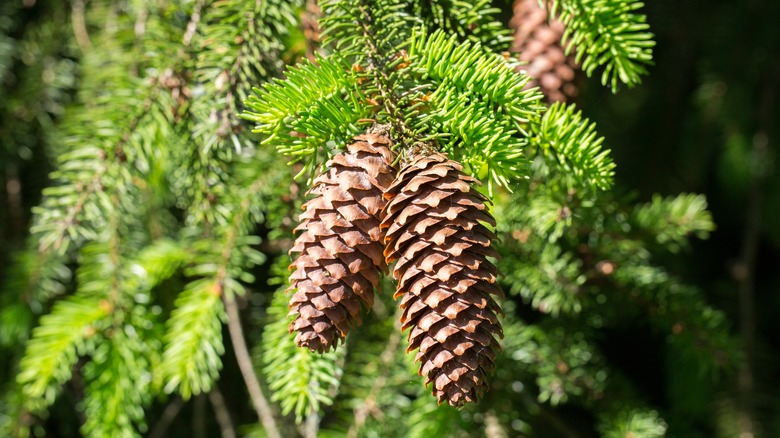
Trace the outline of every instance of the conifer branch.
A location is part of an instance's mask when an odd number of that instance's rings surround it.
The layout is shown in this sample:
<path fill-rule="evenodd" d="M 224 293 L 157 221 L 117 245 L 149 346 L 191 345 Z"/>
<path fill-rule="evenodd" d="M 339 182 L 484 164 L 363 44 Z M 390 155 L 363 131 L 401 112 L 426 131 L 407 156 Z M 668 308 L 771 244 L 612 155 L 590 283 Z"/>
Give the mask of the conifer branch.
<path fill-rule="evenodd" d="M 189 283 L 176 300 L 174 309 L 166 325 L 165 346 L 160 370 L 165 382 L 165 391 L 170 393 L 177 390 L 186 401 L 191 395 L 206 392 L 210 389 L 221 368 L 220 356 L 225 352 L 222 342 L 221 323 L 224 318 L 224 308 L 220 300 L 222 289 L 218 284 L 207 278 Z"/>
<path fill-rule="evenodd" d="M 581 189 L 587 191 L 595 188 L 606 190 L 612 186 L 615 165 L 609 155 L 609 150 L 602 149 L 603 137 L 599 137 L 595 129 L 595 124 L 582 117 L 582 112 L 577 110 L 575 106 L 556 102 L 547 109 L 540 121 L 531 124 L 530 146 L 535 147 L 548 164 L 564 182 L 563 190 Z"/>
<path fill-rule="evenodd" d="M 601 435 L 606 438 L 623 438 L 627 436 L 634 436 L 650 438 L 661 438 L 665 436 L 668 428 L 666 423 L 659 415 L 657 411 L 649 409 L 643 409 L 629 406 L 624 408 L 605 412 L 599 417 L 599 423 L 597 427 Z"/>
<path fill-rule="evenodd" d="M 294 20 L 289 12 L 301 2 L 297 0 L 291 2 L 267 1 L 257 5 L 248 13 L 245 2 L 236 0 L 213 3 L 203 15 L 205 23 L 199 39 L 201 47 L 210 49 L 202 51 L 195 64 L 195 83 L 207 91 L 193 99 L 193 104 L 190 109 L 195 122 L 193 132 L 199 138 L 201 159 L 206 159 L 211 149 L 216 149 L 217 158 L 227 158 L 224 142 L 230 140 L 236 153 L 242 149 L 238 120 L 232 115 L 237 112 L 236 99 L 246 99 L 251 83 L 261 79 L 269 79 L 276 76 L 281 70 L 281 52 L 283 47 L 280 41 L 287 33 Z"/>
<path fill-rule="evenodd" d="M 501 10 L 493 6 L 490 0 L 465 1 L 459 0 L 433 0 L 411 2 L 415 12 L 415 16 L 427 18 L 426 25 L 430 28 L 437 28 L 457 37 L 462 41 L 466 40 L 479 43 L 493 52 L 498 53 L 508 50 L 512 40 L 511 32 L 503 25 L 500 18 Z"/>
<path fill-rule="evenodd" d="M 368 72 L 373 78 L 373 82 L 381 97 L 381 103 L 389 116 L 397 142 L 403 144 L 407 147 L 413 147 L 418 140 L 417 135 L 408 127 L 404 117 L 401 113 L 399 106 L 399 98 L 397 94 L 395 80 L 388 74 L 387 69 L 391 66 L 389 61 L 392 55 L 401 55 L 380 51 L 380 43 L 374 32 L 375 25 L 373 15 L 369 13 L 367 5 L 362 1 L 357 8 L 362 18 L 359 22 L 363 39 L 366 44 L 366 56 L 368 63 Z M 399 67 L 397 61 L 393 67 Z"/>
<path fill-rule="evenodd" d="M 642 2 L 634 0 L 551 0 L 550 14 L 557 17 L 567 27 L 561 41 L 568 54 L 575 50 L 575 60 L 590 77 L 597 68 L 603 67 L 601 81 L 603 85 L 609 85 L 616 93 L 619 81 L 631 87 L 640 83 L 640 76 L 647 73 L 646 65 L 652 65 L 652 48 L 655 44 L 652 33 L 648 32 L 649 26 L 646 22 L 646 16 L 635 12 L 644 6 Z"/>
<path fill-rule="evenodd" d="M 478 43 L 460 43 L 439 30 L 431 34 L 420 31 L 413 33 L 408 48 L 411 68 L 420 78 L 434 80 L 439 87 L 425 99 L 431 107 L 428 113 L 418 118 L 414 127 L 426 131 L 443 131 L 442 134 L 429 134 L 441 142 L 443 151 L 453 154 L 467 167 L 467 172 L 488 181 L 488 191 L 492 194 L 494 185 L 506 187 L 527 172 L 527 160 L 523 153 L 530 123 L 538 119 L 543 108 L 539 103 L 542 97 L 536 89 L 524 90 L 529 78 L 515 72 L 502 56 L 486 52 Z"/>
<path fill-rule="evenodd" d="M 144 424 L 144 406 L 150 398 L 148 389 L 149 383 L 144 377 L 149 367 L 144 351 L 146 347 L 140 339 L 125 335 L 119 326 L 116 331 L 106 332 L 107 336 L 92 353 L 90 362 L 84 366 L 84 373 L 87 384 L 85 389 L 84 410 L 86 414 L 86 420 L 81 428 L 82 433 L 88 437 L 140 437 L 133 426 L 137 424 Z"/>
<path fill-rule="evenodd" d="M 90 339 L 95 332 L 95 325 L 109 314 L 111 310 L 110 305 L 99 297 L 82 294 L 70 297 L 55 304 L 51 313 L 41 318 L 40 324 L 33 332 L 33 339 L 28 345 L 26 353 L 20 364 L 20 372 L 16 380 L 22 387 L 31 410 L 37 410 L 53 403 L 58 387 L 70 379 L 72 366 L 80 354 L 85 354 L 93 349 L 93 345 Z"/>
<path fill-rule="evenodd" d="M 105 188 L 106 184 L 105 178 L 112 168 L 121 166 L 125 159 L 125 148 L 157 99 L 160 88 L 153 85 L 159 85 L 161 81 L 155 79 L 147 97 L 138 112 L 130 121 L 126 129 L 119 137 L 116 143 L 112 145 L 113 151 L 107 151 L 89 147 L 74 151 L 67 155 L 60 157 L 60 160 L 95 159 L 99 160 L 98 167 L 86 182 L 71 182 L 79 194 L 71 205 L 67 207 L 62 217 L 55 216 L 50 210 L 56 208 L 60 202 L 52 199 L 44 199 L 43 205 L 35 209 L 41 218 L 32 229 L 32 232 L 40 234 L 39 252 L 45 254 L 49 251 L 61 254 L 66 251 L 69 241 L 75 238 L 73 228 L 90 202 L 95 202 L 93 198 Z M 44 191 L 44 197 L 61 196 L 65 189 L 61 188 L 50 188 Z M 54 205 L 47 207 L 47 202 Z M 60 175 L 55 173 L 55 178 Z M 49 216 L 53 219 L 48 221 Z"/>
<path fill-rule="evenodd" d="M 244 295 L 244 288 L 237 279 L 252 279 L 243 270 L 248 263 L 260 263 L 263 256 L 249 246 L 258 240 L 249 235 L 252 226 L 261 219 L 262 198 L 263 190 L 269 185 L 269 176 L 261 173 L 247 189 L 239 188 L 224 198 L 225 205 L 216 207 L 232 214 L 221 227 L 216 227 L 193 244 L 196 254 L 187 274 L 201 277 L 188 284 L 177 300 L 175 308 L 168 323 L 165 352 L 161 369 L 166 382 L 166 390 L 170 392 L 177 389 L 186 400 L 190 395 L 208 392 L 221 367 L 220 357 L 224 352 L 221 333 L 221 321 L 225 318 L 224 311 L 228 310 L 220 302 L 220 296 L 232 301 L 236 295 Z M 222 244 L 216 247 L 213 239 L 218 239 Z"/>
<path fill-rule="evenodd" d="M 290 164 L 303 160 L 303 167 L 296 177 L 306 174 L 313 175 L 335 151 L 322 147 L 330 145 L 344 147 L 351 138 L 362 130 L 357 123 L 371 115 L 371 108 L 363 103 L 368 99 L 357 86 L 359 79 L 340 58 L 318 58 L 316 64 L 308 61 L 287 70 L 285 81 L 274 81 L 255 91 L 256 95 L 250 96 L 245 103 L 249 111 L 245 111 L 240 117 L 258 124 L 253 131 L 267 135 L 262 144 L 274 144 L 280 152 L 293 158 Z M 298 117 L 303 112 L 307 117 Z"/>
<path fill-rule="evenodd" d="M 93 244 L 84 248 L 81 253 L 82 265 L 78 272 L 78 283 L 77 294 L 55 304 L 51 314 L 43 317 L 40 327 L 34 333 L 21 364 L 22 371 L 19 376 L 19 383 L 25 386 L 24 391 L 30 402 L 30 406 L 38 408 L 44 407 L 52 403 L 56 393 L 52 384 L 59 385 L 71 378 L 71 367 L 79 356 L 93 351 L 94 344 L 88 340 L 105 329 L 111 327 L 112 323 L 103 319 L 112 316 L 115 324 L 120 305 L 118 241 L 110 236 L 106 242 Z"/>
<path fill-rule="evenodd" d="M 174 397 L 166 406 L 162 412 L 159 419 L 150 430 L 148 438 L 164 438 L 167 434 L 168 429 L 173 421 L 179 413 L 184 404 L 183 400 L 179 397 Z"/>
<path fill-rule="evenodd" d="M 345 352 L 344 348 L 327 352 L 321 355 L 297 346 L 288 329 L 293 317 L 288 314 L 288 297 L 285 292 L 287 284 L 287 269 L 282 256 L 271 268 L 273 282 L 286 286 L 276 291 L 268 311 L 269 320 L 264 329 L 262 341 L 255 353 L 256 362 L 262 363 L 266 381 L 272 393 L 271 400 L 279 403 L 283 415 L 294 413 L 296 422 L 300 423 L 305 420 L 307 429 L 316 428 L 318 423 L 310 426 L 308 422 L 315 422 L 323 407 L 333 403 L 333 395 L 339 386 Z"/>
<path fill-rule="evenodd" d="M 362 401 L 353 411 L 354 422 L 347 433 L 347 437 L 352 438 L 357 438 L 369 415 L 377 409 L 377 396 L 384 388 L 387 382 L 389 374 L 392 368 L 391 365 L 399 349 L 401 337 L 400 311 L 397 311 L 393 321 L 395 321 L 393 329 L 382 352 L 379 357 L 379 375 L 375 378 L 367 396 Z"/>
<path fill-rule="evenodd" d="M 711 213 L 706 210 L 707 206 L 706 198 L 702 195 L 690 194 L 681 194 L 677 196 L 663 198 L 658 195 L 654 195 L 650 203 L 637 205 L 632 212 L 631 219 L 637 226 L 653 235 L 657 243 L 664 246 L 674 253 L 688 246 L 688 240 L 691 235 L 701 239 L 706 238 L 715 227 Z"/>
<path fill-rule="evenodd" d="M 230 335 L 237 361 L 251 398 L 255 410 L 269 437 L 274 438 L 282 438 L 278 428 L 269 404 L 261 388 L 253 367 L 241 326 L 239 313 L 235 303 L 235 297 L 224 296 L 223 298 L 227 314 L 227 322 Z"/>
<path fill-rule="evenodd" d="M 447 404 L 438 405 L 435 399 L 427 397 L 420 397 L 412 403 L 408 422 L 410 427 L 407 435 L 411 438 L 420 438 L 452 436 L 458 433 L 467 433 L 471 432 L 469 425 L 461 419 L 459 410 Z"/>
<path fill-rule="evenodd" d="M 228 409 L 226 405 L 224 397 L 218 387 L 214 387 L 209 393 L 209 400 L 215 413 L 215 416 L 220 427 L 222 438 L 236 438 L 236 432 Z"/>
<path fill-rule="evenodd" d="M 28 339 L 30 326 L 33 322 L 33 315 L 38 314 L 43 310 L 44 304 L 51 299 L 64 293 L 66 284 L 70 278 L 72 273 L 69 267 L 63 263 L 64 258 L 51 253 L 40 255 L 36 248 L 31 248 L 19 253 L 10 265 L 9 276 L 0 289 L 0 323 L 5 328 L 0 334 L 0 346 L 9 346 L 22 343 Z"/>
<path fill-rule="evenodd" d="M 82 52 L 89 52 L 92 48 L 92 46 L 86 26 L 84 14 L 85 8 L 85 0 L 75 0 L 72 5 L 71 14 L 71 20 L 74 34 L 77 42 Z"/>

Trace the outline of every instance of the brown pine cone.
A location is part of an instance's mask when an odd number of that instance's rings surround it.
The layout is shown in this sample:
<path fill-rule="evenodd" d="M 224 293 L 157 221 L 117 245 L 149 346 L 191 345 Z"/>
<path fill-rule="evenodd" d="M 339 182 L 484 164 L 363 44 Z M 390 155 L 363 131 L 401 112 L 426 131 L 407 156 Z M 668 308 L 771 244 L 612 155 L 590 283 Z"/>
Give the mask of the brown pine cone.
<path fill-rule="evenodd" d="M 316 0 L 307 0 L 305 7 L 301 13 L 301 18 L 300 22 L 307 45 L 306 50 L 306 57 L 311 61 L 316 61 L 315 54 L 319 52 L 321 44 L 321 32 L 319 24 L 319 20 L 322 16 L 322 12 Z"/>
<path fill-rule="evenodd" d="M 566 56 L 560 42 L 565 29 L 564 24 L 554 18 L 548 19 L 547 11 L 539 5 L 538 0 L 516 0 L 513 7 L 514 11 L 513 16 L 510 22 L 510 27 L 515 30 L 513 46 L 510 50 L 519 52 L 518 60 L 528 63 L 519 67 L 518 71 L 525 71 L 532 79 L 526 88 L 538 86 L 548 102 L 560 101 L 564 102 L 577 96 L 579 90 L 574 82 L 576 73 L 579 69 L 572 56 Z"/>
<path fill-rule="evenodd" d="M 354 138 L 354 143 L 347 145 L 347 151 L 336 155 L 327 164 L 328 170 L 316 178 L 310 192 L 316 196 L 306 203 L 296 231 L 302 231 L 289 253 L 300 253 L 291 266 L 291 290 L 295 290 L 289 305 L 296 318 L 290 325 L 290 331 L 296 331 L 296 344 L 321 353 L 335 347 L 346 335 L 351 327 L 362 322 L 361 305 L 371 308 L 374 299 L 373 288 L 378 287 L 380 272 L 388 272 L 383 256 L 383 233 L 380 229 L 379 215 L 386 203 L 382 193 L 392 182 L 397 172 L 392 166 L 393 156 L 390 139 L 382 133 L 369 133 Z"/>
<path fill-rule="evenodd" d="M 402 297 L 402 330 L 410 328 L 408 351 L 420 348 L 415 360 L 421 362 L 419 373 L 426 376 L 426 386 L 433 382 L 432 391 L 440 403 L 445 401 L 454 407 L 476 400 L 488 388 L 487 375 L 493 372 L 496 352 L 501 349 L 495 335 L 504 336 L 497 316 L 501 310 L 491 295 L 503 296 L 495 282 L 499 270 L 485 257 L 498 255 L 490 244 L 496 235 L 480 222 L 495 225 L 495 221 L 487 210 L 488 199 L 473 187 L 477 180 L 464 174 L 461 165 L 438 152 L 418 159 L 403 169 L 394 183 L 384 194 L 389 201 L 383 214 L 382 228 L 387 230 L 385 256 L 388 263 L 398 260 L 392 274 L 399 284 L 394 298 Z"/>

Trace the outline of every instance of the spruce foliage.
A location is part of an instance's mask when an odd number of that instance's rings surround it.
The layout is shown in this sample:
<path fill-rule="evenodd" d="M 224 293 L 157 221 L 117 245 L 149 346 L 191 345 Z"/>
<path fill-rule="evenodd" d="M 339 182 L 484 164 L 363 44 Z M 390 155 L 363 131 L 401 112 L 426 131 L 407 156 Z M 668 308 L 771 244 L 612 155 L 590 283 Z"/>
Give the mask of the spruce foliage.
<path fill-rule="evenodd" d="M 704 237 L 715 228 L 703 195 L 657 196 L 645 205 L 611 191 L 617 169 L 596 126 L 574 104 L 546 104 L 508 52 L 511 38 L 500 1 L 326 0 L 319 2 L 322 46 L 312 60 L 302 60 L 301 1 L 178 0 L 145 2 L 96 0 L 74 3 L 74 33 L 67 36 L 69 62 L 76 66 L 71 106 L 51 112 L 52 128 L 46 139 L 46 155 L 57 159 L 34 215 L 27 244 L 14 252 L 14 265 L 2 284 L 0 350 L 12 358 L 2 364 L 5 394 L 0 403 L 0 436 L 37 436 L 45 427 L 45 419 L 76 415 L 83 436 L 145 436 L 166 423 L 156 412 L 185 404 L 198 419 L 199 400 L 238 385 L 249 389 L 231 393 L 229 403 L 236 412 L 257 411 L 239 418 L 248 434 L 323 436 L 504 436 L 544 429 L 560 422 L 558 410 L 563 404 L 591 416 L 590 428 L 606 436 L 662 437 L 668 428 L 663 415 L 611 360 L 600 339 L 632 318 L 642 318 L 674 348 L 691 352 L 691 362 L 711 377 L 734 362 L 735 348 L 723 314 L 656 260 L 655 253 L 685 251 L 692 237 Z M 448 220 L 491 237 L 467 254 L 448 258 L 463 274 L 490 276 L 482 290 L 455 297 L 425 315 L 468 310 L 459 334 L 465 356 L 454 361 L 476 382 L 453 400 L 433 381 L 439 402 L 475 402 L 460 410 L 438 405 L 416 373 L 457 381 L 421 342 L 429 329 L 413 312 L 397 310 L 391 278 L 376 279 L 381 286 L 361 329 L 353 330 L 337 350 L 318 354 L 295 346 L 288 304 L 296 286 L 283 271 L 300 207 L 310 186 L 358 135 L 385 124 L 399 168 L 422 156 L 448 156 L 462 181 L 484 181 L 484 194 L 471 187 L 465 203 L 484 214 Z M 567 26 L 563 37 L 589 76 L 600 68 L 602 84 L 637 86 L 651 61 L 653 41 L 637 1 L 559 0 L 545 6 Z M 8 20 L 0 20 L 0 79 L 15 67 L 17 36 Z M 426 373 L 406 354 L 399 319 L 414 329 Z M 223 435 L 237 430 L 214 397 L 211 404 Z M 484 319 L 490 332 L 480 348 L 468 333 Z M 402 301 L 405 308 L 437 294 L 429 291 Z M 55 95 L 71 85 L 56 83 L 39 92 Z M 499 295 L 504 289 L 503 316 L 490 295 Z M 2 19 L 20 13 L 3 4 Z M 63 415 L 65 397 L 79 401 Z M 439 180 L 422 188 L 443 191 Z M 241 353 L 252 344 L 252 363 Z"/>

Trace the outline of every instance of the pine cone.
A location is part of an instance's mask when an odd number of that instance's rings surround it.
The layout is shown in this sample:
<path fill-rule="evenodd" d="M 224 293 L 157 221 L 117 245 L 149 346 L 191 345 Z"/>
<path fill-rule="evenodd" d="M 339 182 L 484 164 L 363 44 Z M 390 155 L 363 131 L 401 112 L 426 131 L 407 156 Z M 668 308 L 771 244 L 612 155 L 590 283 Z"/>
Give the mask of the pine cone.
<path fill-rule="evenodd" d="M 517 69 L 526 72 L 533 80 L 529 82 L 527 88 L 539 86 L 543 94 L 548 102 L 565 101 L 575 97 L 578 93 L 578 89 L 574 82 L 575 75 L 579 68 L 575 62 L 573 56 L 566 56 L 560 41 L 565 29 L 564 24 L 554 18 L 548 19 L 547 11 L 539 5 L 538 0 L 516 0 L 514 4 L 514 13 L 509 26 L 515 30 L 512 51 L 519 52 L 519 60 L 529 63 L 521 66 Z"/>
<path fill-rule="evenodd" d="M 291 290 L 296 290 L 288 305 L 297 316 L 290 326 L 290 331 L 296 331 L 296 344 L 321 353 L 328 350 L 345 337 L 351 327 L 362 323 L 361 304 L 370 309 L 374 300 L 373 289 L 378 286 L 380 271 L 387 272 L 387 266 L 383 258 L 383 234 L 380 229 L 379 215 L 386 203 L 382 194 L 394 179 L 396 172 L 392 165 L 391 141 L 383 134 L 371 133 L 355 137 L 354 142 L 347 146 L 347 152 L 336 155 L 327 164 L 328 170 L 316 178 L 310 192 L 317 196 L 303 205 L 304 211 L 300 216 L 301 223 L 294 231 L 302 231 L 289 253 L 300 253 L 291 266 Z"/>
<path fill-rule="evenodd" d="M 418 159 L 404 169 L 384 195 L 389 201 L 383 214 L 382 228 L 387 230 L 385 255 L 388 263 L 398 260 L 393 272 L 394 278 L 398 280 L 398 288 L 394 298 L 402 297 L 402 330 L 410 328 L 408 351 L 420 348 L 415 360 L 421 362 L 419 373 L 426 376 L 426 385 L 433 383 L 432 391 L 441 404 L 444 400 L 455 407 L 474 401 L 487 389 L 486 376 L 494 370 L 495 355 L 500 348 L 495 336 L 504 336 L 497 318 L 500 309 L 491 295 L 503 296 L 495 281 L 499 271 L 485 256 L 498 256 L 490 245 L 496 235 L 479 222 L 495 225 L 495 220 L 487 211 L 488 199 L 472 187 L 478 181 L 464 174 L 461 165 L 438 153 Z"/>
<path fill-rule="evenodd" d="M 316 53 L 319 52 L 321 44 L 321 32 L 319 24 L 319 20 L 323 14 L 316 0 L 307 0 L 304 10 L 301 13 L 301 18 L 300 22 L 307 45 L 306 50 L 306 57 L 311 61 L 316 62 Z"/>

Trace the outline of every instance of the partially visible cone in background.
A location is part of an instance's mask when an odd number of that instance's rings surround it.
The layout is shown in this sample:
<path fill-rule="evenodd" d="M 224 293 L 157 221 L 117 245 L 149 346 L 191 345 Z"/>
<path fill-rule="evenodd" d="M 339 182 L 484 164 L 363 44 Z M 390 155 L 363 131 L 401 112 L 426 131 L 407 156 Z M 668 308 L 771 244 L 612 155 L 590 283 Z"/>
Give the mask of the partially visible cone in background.
<path fill-rule="evenodd" d="M 321 39 L 319 21 L 322 15 L 321 10 L 316 0 L 307 0 L 305 7 L 301 12 L 301 27 L 306 43 L 306 57 L 311 61 L 316 61 L 316 54 L 320 51 Z"/>
<path fill-rule="evenodd" d="M 402 329 L 410 329 L 408 351 L 419 349 L 415 360 L 420 362 L 419 374 L 424 375 L 439 403 L 446 402 L 455 407 L 474 401 L 488 388 L 487 375 L 493 372 L 496 353 L 501 348 L 495 336 L 504 336 L 497 315 L 501 310 L 492 295 L 503 295 L 495 282 L 498 274 L 497 268 L 486 256 L 498 256 L 490 245 L 495 236 L 483 223 L 496 224 L 487 210 L 488 199 L 474 188 L 476 180 L 464 174 L 461 165 L 438 153 L 417 159 L 403 169 L 397 179 L 385 194 L 389 201 L 384 212 L 382 227 L 387 233 L 385 255 L 388 263 L 397 260 L 393 274 L 398 283 L 396 298 L 401 297 Z"/>
<path fill-rule="evenodd" d="M 382 193 L 392 183 L 397 172 L 392 165 L 391 142 L 384 132 L 371 132 L 356 137 L 347 147 L 347 151 L 336 155 L 327 164 L 328 170 L 316 178 L 310 192 L 316 196 L 303 205 L 304 211 L 300 216 L 301 223 L 295 230 L 300 232 L 290 253 L 300 253 L 291 265 L 291 290 L 295 291 L 290 301 L 290 308 L 297 316 L 290 326 L 290 331 L 296 331 L 296 343 L 313 351 L 323 352 L 335 347 L 338 342 L 345 337 L 351 327 L 362 322 L 362 306 L 369 308 L 373 305 L 374 290 L 379 284 L 380 272 L 388 272 L 383 256 L 383 233 L 380 229 L 379 215 L 386 203 Z"/>
<path fill-rule="evenodd" d="M 553 17 L 549 17 L 545 8 L 539 5 L 538 0 L 516 0 L 513 7 L 513 16 L 510 22 L 510 26 L 514 31 L 514 39 L 512 51 L 519 52 L 519 60 L 528 63 L 520 66 L 519 70 L 526 72 L 533 80 L 529 82 L 528 88 L 539 86 L 547 102 L 566 101 L 576 97 L 579 91 L 574 81 L 579 68 L 572 55 L 567 57 L 560 42 L 565 29 L 564 25 Z"/>

